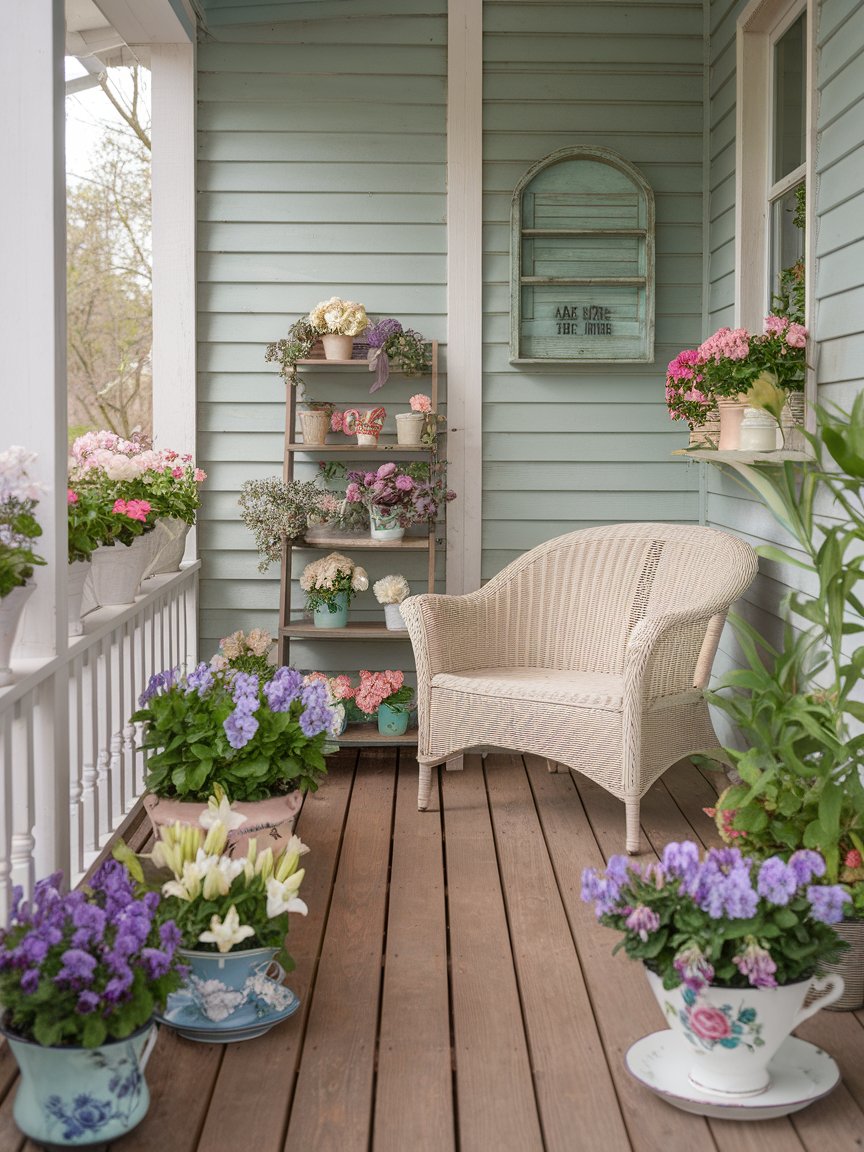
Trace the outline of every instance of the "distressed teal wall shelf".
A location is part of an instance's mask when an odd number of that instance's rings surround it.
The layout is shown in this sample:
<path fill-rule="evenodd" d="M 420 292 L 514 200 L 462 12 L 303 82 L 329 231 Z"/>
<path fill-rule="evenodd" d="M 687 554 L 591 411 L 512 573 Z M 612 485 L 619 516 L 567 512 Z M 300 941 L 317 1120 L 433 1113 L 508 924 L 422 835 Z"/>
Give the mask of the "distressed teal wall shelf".
<path fill-rule="evenodd" d="M 511 362 L 517 364 L 550 361 L 654 361 L 654 196 L 650 187 L 635 167 L 607 149 L 583 147 L 558 150 L 531 167 L 514 190 L 511 213 Z"/>

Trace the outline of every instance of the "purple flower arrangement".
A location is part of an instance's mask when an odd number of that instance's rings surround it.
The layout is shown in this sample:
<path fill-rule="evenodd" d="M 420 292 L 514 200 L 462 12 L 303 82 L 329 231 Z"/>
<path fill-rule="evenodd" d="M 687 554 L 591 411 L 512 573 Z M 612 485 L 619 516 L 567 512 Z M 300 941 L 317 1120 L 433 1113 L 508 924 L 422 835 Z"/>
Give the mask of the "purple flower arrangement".
<path fill-rule="evenodd" d="M 582 899 L 593 903 L 599 923 L 624 933 L 619 947 L 661 977 L 667 990 L 683 984 L 695 992 L 710 984 L 733 987 L 777 987 L 811 977 L 823 961 L 834 961 L 842 947 L 832 926 L 841 920 L 851 898 L 843 886 L 819 884 L 825 873 L 825 861 L 816 851 L 799 850 L 787 862 L 776 855 L 758 863 L 735 847 L 709 850 L 702 859 L 694 842 L 668 843 L 659 862 L 641 864 L 625 856 L 612 856 L 604 873 L 589 867 L 582 874 Z"/>
<path fill-rule="evenodd" d="M 110 858 L 99 868 L 88 887 L 63 893 L 59 871 L 37 883 L 30 901 L 24 901 L 22 890 L 16 886 L 8 925 L 0 934 L 0 1001 L 5 1009 L 4 1026 L 13 1034 L 45 1046 L 96 1046 L 131 1035 L 148 1021 L 156 1008 L 163 1008 L 168 994 L 180 987 L 184 971 L 175 955 L 181 936 L 173 921 L 158 918 L 159 893 L 137 894 L 133 879 L 122 863 Z"/>
<path fill-rule="evenodd" d="M 291 667 L 279 666 L 269 680 L 231 667 L 216 669 L 203 663 L 184 676 L 173 670 L 153 676 L 139 701 L 141 707 L 130 720 L 144 725 L 143 747 L 149 751 L 147 787 L 159 797 L 205 802 L 218 784 L 232 801 L 254 801 L 297 789 L 314 791 L 326 770 L 325 755 L 336 749 L 328 742 L 334 719 L 323 683 L 305 683 L 301 674 Z"/>
<path fill-rule="evenodd" d="M 415 523 L 435 521 L 442 506 L 456 497 L 456 493 L 446 487 L 444 467 L 442 463 L 431 465 L 422 464 L 414 466 L 415 476 L 406 468 L 401 468 L 393 462 L 386 462 L 374 472 L 348 471 L 347 476 L 346 498 L 349 503 L 362 503 L 368 508 L 379 507 L 398 512 L 400 526 L 407 527 Z"/>

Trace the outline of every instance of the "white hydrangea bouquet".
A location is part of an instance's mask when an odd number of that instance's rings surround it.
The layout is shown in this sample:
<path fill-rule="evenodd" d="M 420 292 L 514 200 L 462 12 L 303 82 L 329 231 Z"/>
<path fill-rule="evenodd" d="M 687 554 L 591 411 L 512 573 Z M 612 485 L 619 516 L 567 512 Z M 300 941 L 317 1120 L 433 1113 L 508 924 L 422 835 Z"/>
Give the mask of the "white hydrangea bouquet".
<path fill-rule="evenodd" d="M 344 300 L 335 296 L 316 305 L 310 312 L 308 318 L 309 325 L 319 334 L 331 334 L 355 337 L 364 332 L 369 323 L 364 304 Z"/>
<path fill-rule="evenodd" d="M 329 612 L 336 612 L 338 608 L 338 597 L 345 592 L 349 603 L 355 593 L 368 589 L 369 583 L 367 571 L 339 552 L 333 552 L 322 558 L 306 565 L 300 578 L 300 587 L 306 594 L 306 607 L 311 611 L 326 607 Z"/>

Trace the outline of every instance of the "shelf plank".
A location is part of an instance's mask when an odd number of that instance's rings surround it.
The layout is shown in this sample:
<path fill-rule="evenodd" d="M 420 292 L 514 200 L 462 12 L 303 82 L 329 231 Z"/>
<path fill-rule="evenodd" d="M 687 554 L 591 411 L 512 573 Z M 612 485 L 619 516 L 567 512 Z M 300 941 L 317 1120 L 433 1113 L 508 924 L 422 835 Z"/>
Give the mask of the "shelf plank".
<path fill-rule="evenodd" d="M 314 358 L 300 359 L 296 361 L 297 366 L 312 367 L 324 367 L 328 368 L 333 367 L 346 366 L 358 368 L 362 368 L 369 372 L 369 361 L 366 359 L 328 359 L 324 357 Z"/>
<path fill-rule="evenodd" d="M 431 546 L 432 536 L 407 536 L 400 540 L 383 541 L 374 539 L 368 533 L 362 534 L 342 532 L 307 533 L 304 539 L 293 543 L 293 549 L 325 549 L 330 548 L 360 550 L 376 550 L 393 551 L 406 550 L 427 552 Z"/>
<path fill-rule="evenodd" d="M 396 452 L 400 455 L 422 456 L 434 453 L 437 449 L 437 445 L 427 446 L 410 446 L 397 443 L 395 438 L 387 439 L 382 437 L 377 445 L 359 445 L 352 442 L 316 444 L 306 444 L 301 441 L 293 441 L 285 444 L 285 452 L 301 452 L 309 454 L 329 454 L 342 455 L 347 454 L 374 455 L 380 453 L 387 453 Z"/>
<path fill-rule="evenodd" d="M 291 637 L 312 636 L 320 640 L 342 640 L 346 639 L 369 640 L 409 640 L 408 630 L 390 630 L 382 623 L 365 621 L 350 623 L 344 627 L 328 629 L 316 627 L 313 621 L 308 619 L 289 619 L 284 627 L 280 630 L 282 635 Z"/>
<path fill-rule="evenodd" d="M 380 734 L 376 723 L 366 723 L 364 724 L 350 724 L 344 733 L 336 738 L 340 747 L 373 746 L 378 745 L 382 746 L 417 745 L 418 739 L 418 732 L 416 728 L 409 728 L 404 735 L 397 736 Z"/>
<path fill-rule="evenodd" d="M 786 461 L 803 462 L 813 460 L 812 455 L 805 452 L 780 450 L 772 451 L 720 450 L 712 449 L 675 449 L 670 455 L 684 459 L 705 461 L 715 463 L 744 464 L 763 463 L 779 465 Z"/>

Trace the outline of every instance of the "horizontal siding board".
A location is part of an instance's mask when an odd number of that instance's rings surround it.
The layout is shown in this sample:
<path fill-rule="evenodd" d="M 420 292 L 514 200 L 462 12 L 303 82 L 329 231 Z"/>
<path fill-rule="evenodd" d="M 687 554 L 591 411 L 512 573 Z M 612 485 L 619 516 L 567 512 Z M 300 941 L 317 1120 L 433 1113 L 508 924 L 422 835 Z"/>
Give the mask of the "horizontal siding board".
<path fill-rule="evenodd" d="M 824 167 L 821 171 L 819 206 L 820 214 L 854 197 L 864 186 L 864 146 L 860 146 L 833 165 Z"/>
<path fill-rule="evenodd" d="M 357 163 L 322 163 L 278 162 L 266 160 L 262 162 L 236 162 L 198 163 L 199 192 L 303 192 L 314 186 L 322 193 L 342 192 L 349 187 L 353 193 L 445 193 L 442 165 L 434 163 L 391 163 L 366 161 Z"/>
<path fill-rule="evenodd" d="M 817 295 L 821 302 L 831 295 L 859 287 L 864 281 L 864 239 L 859 239 L 838 250 L 828 254 L 819 261 L 817 272 Z"/>
<path fill-rule="evenodd" d="M 817 257 L 842 248 L 851 242 L 864 236 L 864 190 L 858 195 L 823 214 L 820 218 L 817 240 Z"/>
<path fill-rule="evenodd" d="M 535 444 L 532 449 L 523 437 L 516 434 L 483 435 L 483 463 L 499 461 L 524 461 L 528 453 L 532 453 L 532 458 L 563 461 L 568 460 L 590 461 L 627 460 L 627 466 L 640 461 L 651 462 L 666 461 L 674 449 L 686 446 L 685 437 L 677 432 L 647 434 L 639 433 L 547 433 L 535 438 Z M 660 500 L 655 505 L 658 517 L 662 519 L 663 505 Z"/>
<path fill-rule="evenodd" d="M 543 520 L 565 522 L 572 519 L 581 520 L 595 516 L 612 522 L 649 521 L 657 517 L 658 492 L 547 492 L 541 495 L 536 492 L 517 492 L 499 491 L 486 493 L 483 510 L 484 530 L 493 521 L 517 521 L 521 519 L 529 521 L 535 516 Z M 674 521 L 693 520 L 698 516 L 698 493 L 692 492 L 663 493 L 663 517 Z"/>
<path fill-rule="evenodd" d="M 820 54 L 820 78 L 824 82 L 836 75 L 844 67 L 859 54 L 864 43 L 864 5 L 858 3 L 836 34 L 823 41 Z"/>
<path fill-rule="evenodd" d="M 701 151 L 701 131 L 670 135 L 657 129 L 656 122 L 651 129 L 637 133 L 609 130 L 604 142 L 612 150 L 627 157 L 637 166 L 650 162 L 664 162 L 675 163 L 692 158 L 695 153 Z M 496 130 L 487 126 L 484 132 L 483 152 L 484 160 L 491 162 L 520 162 L 523 170 L 561 146 L 561 132 L 551 132 L 547 122 L 533 130 L 515 128 L 508 130 L 506 125 L 502 125 Z M 596 135 L 582 129 L 577 122 L 567 133 L 568 143 L 572 146 L 596 144 Z"/>
<path fill-rule="evenodd" d="M 403 134 L 398 141 L 398 147 L 385 122 L 374 132 L 369 125 L 362 130 L 324 133 L 315 132 L 261 131 L 199 131 L 197 151 L 203 166 L 234 162 L 284 163 L 300 166 L 318 162 L 324 171 L 346 164 L 390 164 L 396 161 L 403 165 L 415 162 L 424 165 L 443 163 L 446 153 L 446 140 L 443 134 L 417 133 Z"/>
<path fill-rule="evenodd" d="M 668 4 L 655 4 L 648 1 L 616 7 L 601 0 L 590 3 L 568 4 L 535 2 L 518 4 L 486 0 L 484 7 L 484 33 L 488 38 L 505 37 L 507 42 L 518 45 L 526 38 L 545 35 L 539 29 L 553 27 L 564 37 L 599 36 L 617 39 L 622 36 L 664 36 L 663 23 L 668 17 Z M 702 12 L 700 3 L 675 5 L 676 35 L 702 38 Z"/>
<path fill-rule="evenodd" d="M 352 281 L 359 286 L 371 273 L 368 256 L 341 257 L 342 267 L 338 267 L 341 258 L 335 255 L 328 258 L 318 257 L 313 253 L 299 254 L 269 253 L 207 253 L 198 258 L 199 280 L 209 283 L 281 283 L 289 272 L 294 284 L 315 284 Z M 382 254 L 376 264 L 375 272 L 383 272 L 392 283 L 404 284 L 408 283 L 440 285 L 445 275 L 445 257 L 441 255 L 406 254 Z"/>
<path fill-rule="evenodd" d="M 363 254 L 368 261 L 370 253 L 399 252 L 439 253 L 446 251 L 446 230 L 443 221 L 436 223 L 325 223 L 317 222 L 303 224 L 227 220 L 198 223 L 199 250 L 213 251 L 311 253 L 320 252 L 326 262 L 329 255 L 348 254 Z"/>
<path fill-rule="evenodd" d="M 256 88 L 246 89 L 251 77 L 263 84 L 264 97 L 284 98 L 279 84 L 307 75 L 314 82 L 322 82 L 322 77 L 333 84 L 327 89 L 337 98 L 344 95 L 343 85 L 353 83 L 363 92 L 384 73 L 413 76 L 430 75 L 442 77 L 446 74 L 446 50 L 443 45 L 400 42 L 397 51 L 382 51 L 371 30 L 366 40 L 355 41 L 356 25 L 344 27 L 342 39 L 330 28 L 330 40 L 317 44 L 302 36 L 289 42 L 273 42 L 244 45 L 216 43 L 202 46 L 198 55 L 198 69 L 201 80 L 201 98 L 206 99 L 209 92 L 217 91 L 219 99 L 234 96 L 240 88 L 244 93 L 237 98 L 255 98 Z M 348 50 L 342 57 L 347 67 L 338 78 L 331 75 L 335 53 L 342 47 Z M 403 25 L 406 34 L 414 35 L 418 30 Z"/>
<path fill-rule="evenodd" d="M 199 194 L 198 211 L 200 220 L 248 220 L 258 222 L 317 222 L 324 218 L 335 223 L 385 223 L 394 217 L 405 223 L 443 222 L 446 216 L 444 195 L 335 192 L 331 193 L 219 192 Z"/>
<path fill-rule="evenodd" d="M 376 72 L 372 74 L 352 73 L 351 67 L 336 74 L 331 70 L 322 75 L 304 74 L 292 71 L 287 74 L 222 72 L 214 74 L 198 70 L 198 100 L 204 108 L 210 101 L 241 107 L 245 104 L 275 105 L 304 118 L 308 124 L 309 105 L 324 105 L 316 108 L 316 117 L 328 107 L 340 113 L 344 130 L 346 110 L 350 108 L 352 119 L 356 119 L 367 105 L 404 106 L 413 112 L 415 107 L 433 111 L 446 103 L 446 81 L 443 75 L 413 75 L 407 66 L 404 73 L 394 75 L 380 74 L 382 54 L 377 52 Z M 343 57 L 353 65 L 353 47 L 348 46 Z"/>
<path fill-rule="evenodd" d="M 859 98 L 820 133 L 820 147 L 817 162 L 817 170 L 821 170 L 857 150 L 861 147 L 860 128 L 862 117 L 864 113 L 864 100 L 859 91 Z"/>
<path fill-rule="evenodd" d="M 212 100 L 199 102 L 197 113 L 197 130 L 206 132 L 217 131 L 293 132 L 344 133 L 346 126 L 345 105 L 320 103 L 315 107 L 314 126 L 310 123 L 307 100 L 301 91 L 299 100 L 287 104 L 248 101 Z M 385 102 L 350 100 L 352 122 L 358 119 L 363 127 L 377 123 L 386 123 L 396 147 L 400 133 L 441 133 L 444 105 L 398 104 L 392 105 Z"/>
<path fill-rule="evenodd" d="M 393 315 L 395 302 L 414 314 L 425 310 L 443 312 L 445 293 L 443 285 L 401 285 L 395 290 L 392 284 L 377 284 L 355 285 L 356 292 L 353 296 L 350 289 L 341 284 L 323 281 L 318 285 L 290 284 L 231 284 L 221 283 L 202 285 L 199 290 L 198 306 L 200 311 L 222 312 L 232 309 L 256 311 L 260 308 L 281 311 L 287 315 L 302 316 L 318 301 L 341 291 L 350 299 L 363 299 L 370 313 Z"/>

